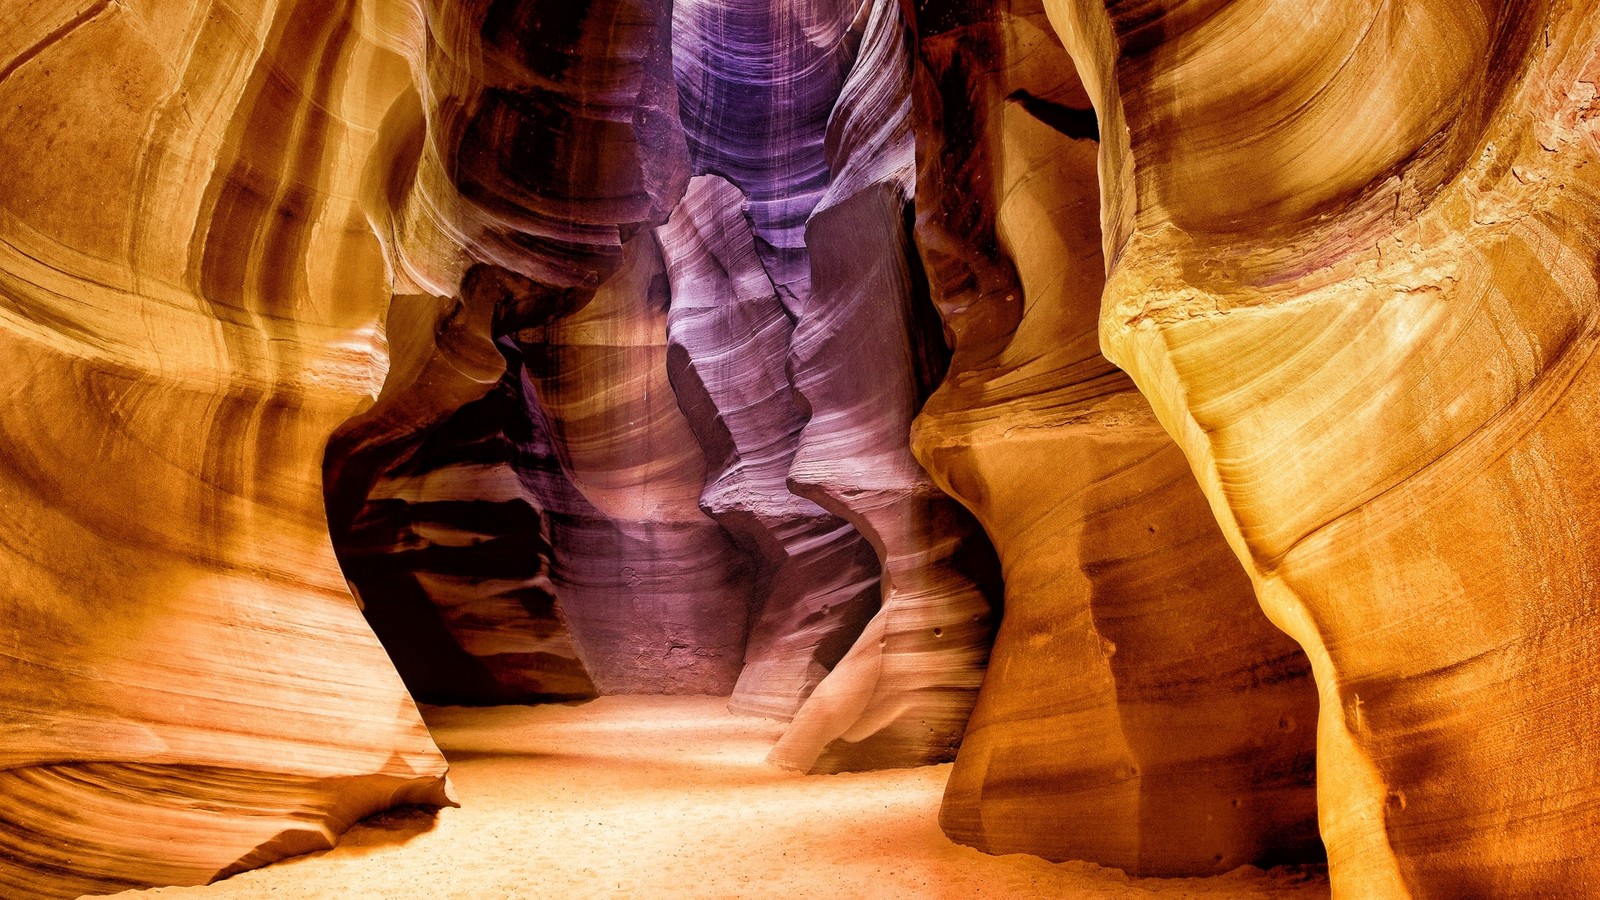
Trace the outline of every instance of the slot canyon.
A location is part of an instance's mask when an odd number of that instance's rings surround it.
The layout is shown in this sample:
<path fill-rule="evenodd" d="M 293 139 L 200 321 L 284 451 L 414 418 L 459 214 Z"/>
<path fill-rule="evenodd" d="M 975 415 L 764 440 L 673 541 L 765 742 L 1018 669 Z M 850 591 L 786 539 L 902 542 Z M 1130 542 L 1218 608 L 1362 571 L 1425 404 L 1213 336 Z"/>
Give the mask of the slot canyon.
<path fill-rule="evenodd" d="M 10 373 L 0 432 L 0 900 L 94 896 L 232 898 L 857 897 L 1600 898 L 1600 322 L 1600 6 L 1586 0 L 0 0 L 0 357 Z"/>

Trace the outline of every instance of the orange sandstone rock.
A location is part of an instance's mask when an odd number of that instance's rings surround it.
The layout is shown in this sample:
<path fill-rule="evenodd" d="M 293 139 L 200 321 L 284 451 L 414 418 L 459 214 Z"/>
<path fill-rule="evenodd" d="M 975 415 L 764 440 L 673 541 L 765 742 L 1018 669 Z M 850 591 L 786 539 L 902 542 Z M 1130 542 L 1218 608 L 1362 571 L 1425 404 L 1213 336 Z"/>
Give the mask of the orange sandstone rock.
<path fill-rule="evenodd" d="M 150 883 L 201 882 L 293 853 L 326 847 L 354 819 L 398 803 L 449 804 L 444 762 L 344 584 L 327 536 L 320 483 L 322 450 L 331 432 L 373 396 L 384 374 L 379 329 L 388 298 L 383 257 L 358 201 L 362 159 L 388 99 L 406 90 L 406 70 L 358 4 L 244 3 L 192 5 L 18 2 L 0 15 L 0 356 L 11 376 L 0 416 L 0 566 L 5 586 L 0 613 L 0 895 L 56 898 Z"/>
<path fill-rule="evenodd" d="M 982 690 L 947 790 L 940 823 L 952 838 L 996 853 L 1029 852 L 1055 859 L 1085 859 L 1140 874 L 1190 875 L 1317 858 L 1312 758 L 1316 697 L 1305 656 L 1262 615 L 1245 574 L 1234 560 L 1182 455 L 1128 379 L 1100 355 L 1096 337 L 1102 285 L 1094 112 L 1040 5 L 1021 2 L 963 14 L 959 4 L 925 8 L 919 21 L 919 244 L 956 350 L 949 375 L 917 420 L 915 448 L 944 488 L 972 508 L 994 542 L 1004 568 L 1005 611 Z"/>
<path fill-rule="evenodd" d="M 1596 456 L 1597 214 L 1595 93 L 1600 23 L 1588 3 L 1353 3 L 1313 10 L 1294 2 L 1114 3 L 1052 1 L 1046 4 L 1101 113 L 1104 247 L 1111 266 L 1100 328 L 1107 355 L 1130 372 L 1188 458 L 1268 614 L 1306 649 L 1319 684 L 1319 817 L 1338 897 L 1540 897 L 1586 893 L 1597 875 L 1600 707 L 1591 688 L 1600 667 L 1595 638 Z"/>

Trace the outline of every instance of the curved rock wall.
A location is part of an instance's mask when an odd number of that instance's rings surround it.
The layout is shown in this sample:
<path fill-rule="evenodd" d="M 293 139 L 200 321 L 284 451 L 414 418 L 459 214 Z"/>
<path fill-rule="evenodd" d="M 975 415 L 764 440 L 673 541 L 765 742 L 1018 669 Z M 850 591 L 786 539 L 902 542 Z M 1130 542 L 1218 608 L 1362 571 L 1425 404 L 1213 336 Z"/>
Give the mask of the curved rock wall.
<path fill-rule="evenodd" d="M 507 371 L 487 394 L 458 408 L 375 484 L 338 544 L 341 565 L 358 597 L 374 598 L 363 610 L 414 697 L 433 703 L 509 703 L 580 699 L 596 695 L 594 683 L 580 659 L 560 603 L 555 575 L 558 522 L 552 514 L 550 478 L 540 475 L 560 471 L 547 423 L 531 400 L 516 348 L 501 344 Z"/>
<path fill-rule="evenodd" d="M 403 687 L 347 592 L 327 537 L 319 479 L 322 450 L 331 432 L 373 395 L 384 374 L 378 327 L 388 299 L 382 253 L 358 204 L 361 168 L 385 105 L 407 85 L 405 63 L 382 45 L 381 24 L 359 3 L 21 3 L 0 11 L 0 138 L 8 159 L 0 175 L 0 355 L 13 375 L 0 416 L 0 566 L 7 584 L 0 606 L 0 895 L 55 898 L 154 883 L 201 882 L 289 854 L 327 847 L 352 820 L 398 803 L 449 803 L 441 759 Z"/>
<path fill-rule="evenodd" d="M 1006 608 L 985 681 L 947 790 L 941 824 L 951 837 L 995 853 L 1029 852 L 1057 859 L 1086 859 L 1140 874 L 1194 875 L 1319 856 L 1312 784 L 1315 695 L 1306 658 L 1262 614 L 1179 450 L 1134 388 L 1098 351 L 1097 326 L 1102 283 L 1095 113 L 1039 3 L 1017 2 L 977 11 L 959 4 L 925 5 L 919 12 L 917 122 L 921 130 L 918 241 L 956 350 L 949 375 L 915 422 L 915 448 L 943 487 L 973 510 L 995 543 L 1003 566 Z"/>
<path fill-rule="evenodd" d="M 1584 5 L 1563 0 L 1307 4 L 1287 0 L 958 2 L 710 0 L 243 0 L 226 4 L 17 0 L 0 11 L 0 355 L 11 361 L 13 402 L 0 411 L 0 623 L 0 894 L 49 897 L 211 878 L 323 846 L 356 817 L 399 803 L 449 803 L 443 765 L 406 691 L 449 702 L 508 702 L 626 691 L 732 691 L 735 709 L 793 719 L 772 759 L 813 773 L 957 758 L 942 823 L 960 841 L 1159 874 L 1193 874 L 1314 854 L 1309 787 L 1314 729 L 1318 822 L 1340 897 L 1564 896 L 1596 879 L 1594 619 L 1596 378 L 1600 25 Z"/>
<path fill-rule="evenodd" d="M 583 672 L 600 692 L 729 692 L 737 709 L 799 720 L 776 757 L 802 769 L 902 765 L 951 756 L 980 680 L 989 628 L 983 537 L 933 486 L 907 451 L 907 424 L 941 368 L 943 350 L 906 259 L 912 156 L 904 33 L 893 3 L 791 6 L 761 2 L 676 4 L 671 13 L 671 79 L 664 56 L 665 14 L 611 4 L 561 22 L 552 11 L 489 9 L 476 32 L 461 10 L 438 11 L 425 29 L 430 97 L 406 99 L 385 120 L 395 158 L 379 161 L 378 233 L 388 236 L 398 282 L 440 294 L 469 262 L 460 301 L 429 302 L 396 297 L 396 310 L 417 306 L 394 352 L 410 359 L 373 411 L 344 430 L 329 451 L 330 512 L 337 540 L 380 633 L 419 662 L 402 666 L 423 695 L 485 701 L 579 691 Z M 454 448 L 478 443 L 476 406 L 503 369 L 487 338 L 510 334 L 526 364 L 528 417 L 547 425 L 551 454 L 521 455 L 493 475 Z M 527 544 L 523 567 L 495 584 L 447 574 L 482 564 L 506 541 Z M 538 660 L 492 632 L 532 629 L 541 636 Z M 808 709 L 806 700 L 842 658 L 855 660 Z M 477 54 L 486 60 L 482 88 L 456 72 Z M 601 121 L 554 129 L 570 115 L 608 109 Z M 870 639 L 856 640 L 880 606 L 885 610 Z M 490 127 L 488 116 L 546 115 Z M 880 630 L 895 639 L 880 663 Z"/>
<path fill-rule="evenodd" d="M 687 195 L 669 223 L 657 231 L 671 279 L 668 371 L 675 394 L 711 466 L 699 502 L 739 544 L 757 568 L 750 575 L 755 611 L 738 683 L 729 704 L 732 711 L 790 718 L 858 636 L 878 606 L 880 568 L 872 548 L 851 525 L 791 491 L 787 480 L 805 420 L 786 371 L 794 328 L 760 259 L 743 192 L 717 175 L 694 177 Z"/>
<path fill-rule="evenodd" d="M 631 621 L 631 610 L 617 599 L 639 567 L 609 564 L 622 539 L 600 509 L 577 492 L 564 442 L 566 424 L 546 409 L 524 367 L 506 363 L 525 354 L 495 340 L 542 327 L 580 311 L 625 264 L 624 240 L 663 219 L 684 189 L 686 157 L 671 78 L 667 5 L 643 0 L 598 0 L 580 4 L 482 2 L 418 6 L 384 3 L 396 19 L 388 36 L 408 55 L 414 89 L 397 99 L 384 118 L 379 147 L 366 163 L 365 197 L 372 225 L 387 251 L 394 298 L 387 335 L 396 363 L 374 408 L 346 425 L 328 448 L 326 474 L 330 525 L 373 620 L 426 697 L 480 703 L 589 694 L 595 688 L 641 689 L 620 672 L 607 642 Z M 667 691 L 730 684 L 738 650 L 738 638 L 723 640 L 721 675 L 656 678 Z M 642 658 L 666 660 L 673 644 L 647 619 L 641 627 L 658 632 Z M 662 556 L 646 541 L 634 554 Z M 585 647 L 584 625 L 600 643 Z M 692 569 L 679 552 L 678 573 Z M 573 380 L 572 392 L 595 386 Z M 533 369 L 547 356 L 536 347 Z"/>
<path fill-rule="evenodd" d="M 1296 2 L 1113 3 L 1050 1 L 1052 18 L 1078 63 L 1104 121 L 1105 249 L 1112 262 L 1100 335 L 1109 356 L 1132 374 L 1184 451 L 1269 615 L 1307 650 L 1319 685 L 1319 808 L 1336 895 L 1354 897 L 1555 896 L 1594 880 L 1599 709 L 1589 687 L 1600 667 L 1594 637 L 1595 449 L 1597 294 L 1595 90 L 1600 24 L 1584 3 L 1354 3 L 1314 16 Z"/>
<path fill-rule="evenodd" d="M 32 3 L 6 11 L 7 140 L 46 133 L 56 151 L 7 168 L 3 196 L 5 343 L 28 378 L 5 442 L 17 503 L 6 571 L 18 580 L 8 631 L 30 639 L 8 655 L 5 807 L 0 879 L 6 895 L 59 896 L 147 883 L 197 882 L 325 845 L 355 818 L 399 803 L 449 803 L 440 759 L 398 678 L 347 593 L 325 534 L 321 464 L 330 433 L 384 386 L 377 405 L 340 431 L 325 479 L 334 530 L 348 528 L 374 485 L 439 423 L 500 384 L 507 367 L 490 336 L 527 317 L 575 307 L 621 259 L 620 226 L 656 215 L 653 191 L 670 193 L 682 136 L 649 120 L 672 99 L 659 8 L 599 3 L 538 48 L 522 45 L 527 25 L 484 3 L 444 9 L 377 3 L 201 5 L 187 13 L 140 3 L 93 4 L 81 12 Z M 593 155 L 588 137 L 550 157 L 542 131 L 554 108 L 576 129 L 610 90 L 639 112 L 619 133 L 608 113 L 593 127 L 615 151 L 588 177 L 572 167 Z M 554 46 L 568 57 L 566 92 L 541 91 L 549 76 L 517 64 L 523 53 L 545 66 Z M 471 601 L 528 587 L 493 579 Z M 528 157 L 547 161 L 536 188 L 523 184 Z M 91 190 L 68 180 L 88 165 L 98 173 Z M 384 310 L 395 367 L 385 376 Z M 435 596 L 460 597 L 446 579 L 434 578 Z M 615 54 L 625 33 L 636 53 Z"/>
<path fill-rule="evenodd" d="M 858 49 L 821 141 L 831 180 L 805 222 L 805 252 L 780 251 L 778 267 L 805 263 L 782 296 L 795 325 L 789 364 L 794 388 L 809 416 L 789 476 L 795 490 L 849 522 L 873 544 L 882 566 L 882 606 L 854 645 L 802 708 L 771 756 L 780 765 L 815 771 L 921 764 L 952 758 L 976 695 L 992 634 L 993 552 L 962 509 L 939 491 L 910 454 L 906 435 L 925 390 L 942 373 L 943 349 L 926 329 L 929 312 L 918 307 L 904 218 L 913 182 L 913 143 L 909 125 L 910 83 L 903 26 L 896 4 L 875 0 L 839 18 Z"/>
<path fill-rule="evenodd" d="M 558 539 L 557 579 L 570 617 L 598 687 L 604 693 L 730 693 L 739 674 L 750 612 L 745 559 L 729 537 L 699 506 L 706 475 L 705 459 L 668 380 L 667 282 L 661 255 L 651 235 L 641 232 L 625 245 L 623 269 L 601 285 L 594 300 L 575 316 L 517 334 L 537 396 L 556 439 L 561 465 L 586 513 L 567 507 Z"/>
<path fill-rule="evenodd" d="M 463 264 L 440 252 L 435 179 L 452 168 L 465 212 L 447 224 L 479 266 L 468 271 L 460 307 L 439 306 L 432 334 L 372 412 L 343 432 L 329 452 L 330 512 L 354 578 L 390 587 L 363 591 L 372 618 L 417 656 L 440 652 L 449 665 L 418 664 L 413 684 L 489 699 L 562 693 L 556 676 L 577 675 L 576 662 L 557 648 L 518 676 L 519 656 L 491 632 L 535 629 L 548 649 L 566 638 L 599 692 L 734 692 L 733 707 L 796 720 L 774 758 L 803 769 L 912 764 L 952 756 L 980 679 L 990 631 L 987 546 L 960 508 L 942 496 L 908 453 L 907 425 L 944 364 L 931 310 L 919 306 L 906 226 L 913 167 L 905 34 L 893 3 L 804 6 L 742 3 L 677 3 L 671 17 L 673 97 L 659 96 L 660 48 L 622 52 L 637 23 L 616 8 L 541 34 L 577 56 L 576 67 L 542 75 L 581 100 L 574 109 L 632 108 L 632 144 L 600 134 L 552 139 L 554 157 L 591 143 L 616 159 L 574 159 L 556 170 L 449 117 L 455 102 L 430 109 L 413 188 L 381 197 L 397 271 L 432 292 Z M 491 477 L 477 460 L 461 469 L 446 449 L 475 444 L 473 406 L 502 368 L 486 336 L 509 334 L 526 364 L 528 416 L 548 426 L 549 456 L 522 455 Z M 525 570 L 503 588 L 448 577 L 439 567 L 480 565 L 463 551 L 449 564 L 418 555 L 443 539 L 482 555 L 506 540 L 528 542 Z M 494 34 L 546 19 L 524 11 L 483 20 L 484 47 L 469 42 L 430 66 L 511 52 Z M 585 75 L 590 29 L 620 24 L 610 81 Z M 506 255 L 493 224 L 511 221 L 539 237 L 525 258 Z M 625 213 L 640 220 L 610 232 L 623 242 L 616 254 L 585 225 Z M 489 71 L 487 98 L 506 74 L 526 73 L 532 49 Z M 496 509 L 469 500 L 507 496 L 518 519 L 492 529 Z M 440 135 L 461 134 L 461 154 L 433 149 Z M 603 193 L 630 204 L 559 205 Z M 442 44 L 470 33 L 431 22 Z M 399 111 L 387 120 L 398 135 L 414 117 Z M 533 590 L 538 610 L 506 598 Z M 513 178 L 486 183 L 491 161 Z M 546 235 L 552 221 L 580 230 Z M 672 173 L 696 175 L 688 189 Z"/>

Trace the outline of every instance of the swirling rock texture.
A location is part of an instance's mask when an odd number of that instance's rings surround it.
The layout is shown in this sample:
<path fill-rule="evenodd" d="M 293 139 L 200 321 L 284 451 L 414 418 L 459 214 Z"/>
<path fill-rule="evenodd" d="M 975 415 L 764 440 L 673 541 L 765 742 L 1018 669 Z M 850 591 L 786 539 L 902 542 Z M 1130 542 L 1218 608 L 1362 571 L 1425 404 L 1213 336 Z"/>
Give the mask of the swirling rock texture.
<path fill-rule="evenodd" d="M 928 330 L 932 312 L 916 307 L 905 220 L 913 173 L 909 77 L 903 28 L 896 4 L 879 2 L 778 8 L 769 2 L 679 4 L 675 9 L 675 61 L 683 116 L 696 168 L 721 173 L 744 192 L 757 253 L 793 325 L 787 361 L 790 383 L 806 419 L 787 475 L 792 490 L 844 520 L 871 543 L 881 567 L 881 606 L 860 637 L 802 705 L 771 758 L 783 766 L 821 772 L 950 759 L 976 696 L 991 634 L 992 553 L 964 512 L 936 489 L 909 453 L 906 435 L 921 398 L 942 369 L 942 346 Z"/>
<path fill-rule="evenodd" d="M 790 719 L 820 681 L 840 660 L 878 607 L 880 568 L 870 545 L 850 524 L 789 490 L 787 479 L 805 421 L 785 371 L 794 328 L 758 255 L 742 192 L 718 175 L 692 178 L 687 194 L 667 225 L 657 231 L 671 283 L 668 372 L 674 391 L 710 465 L 699 504 L 727 530 L 755 565 L 752 596 L 757 612 L 751 622 L 742 668 L 729 705 L 733 711 Z"/>
<path fill-rule="evenodd" d="M 926 0 L 379 0 L 13 1 L 0 14 L 0 352 L 18 375 L 0 422 L 0 622 L 0 895 L 59 897 L 140 884 L 200 882 L 328 844 L 353 819 L 397 803 L 450 803 L 443 764 L 409 695 L 480 704 L 631 691 L 732 693 L 736 709 L 792 719 L 771 759 L 810 772 L 922 763 L 958 755 L 942 818 L 952 836 L 988 849 L 1090 859 L 1144 873 L 1196 873 L 1308 856 L 1313 717 L 1318 825 L 1340 897 L 1545 897 L 1592 891 L 1600 831 L 1594 634 L 1596 321 L 1600 16 L 1565 0 L 1369 0 L 1311 8 L 1291 0 Z"/>
<path fill-rule="evenodd" d="M 1306 649 L 1319 685 L 1319 817 L 1339 897 L 1537 897 L 1591 894 L 1600 875 L 1600 764 L 1595 568 L 1600 543 L 1593 421 L 1600 398 L 1597 340 L 1597 84 L 1600 78 L 1600 20 L 1591 4 L 1555 2 L 1352 3 L 1317 11 L 1295 2 L 1113 3 L 1050 1 L 1049 10 L 1101 113 L 1104 248 L 1111 265 L 1100 330 L 1107 356 L 1129 371 L 1184 451 L 1268 614 Z"/>
<path fill-rule="evenodd" d="M 648 300 L 624 269 L 625 238 L 663 219 L 684 188 L 685 152 L 671 81 L 666 5 L 647 2 L 527 4 L 481 2 L 422 8 L 393 3 L 416 89 L 394 102 L 383 122 L 384 139 L 366 164 L 369 213 L 389 255 L 394 302 L 388 335 L 397 364 L 374 408 L 342 429 L 327 454 L 328 508 L 334 536 L 363 590 L 372 621 L 415 664 L 401 663 L 423 695 L 478 703 L 585 695 L 597 690 L 714 690 L 732 683 L 745 616 L 713 598 L 698 617 L 715 638 L 666 624 L 658 609 L 635 610 L 628 599 L 642 578 L 686 577 L 679 599 L 704 587 L 694 553 L 716 556 L 718 544 L 658 547 L 650 536 L 622 536 L 603 508 L 573 487 L 586 465 L 599 480 L 628 477 L 627 463 L 606 459 L 601 410 L 548 408 L 535 388 L 548 347 L 530 347 L 531 370 L 513 337 L 523 330 L 549 329 L 602 293 L 623 303 Z M 656 409 L 670 393 L 640 400 L 629 392 L 650 380 L 573 357 L 565 389 L 573 404 L 598 386 L 586 376 L 625 380 L 609 413 L 628 415 L 628 404 Z M 645 560 L 638 566 L 612 558 L 630 553 Z"/>
<path fill-rule="evenodd" d="M 13 374 L 0 420 L 0 567 L 7 587 L 0 601 L 0 896 L 55 898 L 149 883 L 202 882 L 292 853 L 327 847 L 352 820 L 397 803 L 448 803 L 443 763 L 406 692 L 347 592 L 328 540 L 319 481 L 321 454 L 331 432 L 373 394 L 384 372 L 377 327 L 388 300 L 382 255 L 359 205 L 361 168 L 387 100 L 406 88 L 405 66 L 381 45 L 380 26 L 353 3 L 77 4 L 17 2 L 0 10 L 0 137 L 8 159 L 0 178 L 0 354 Z"/>
<path fill-rule="evenodd" d="M 652 127 L 625 123 L 609 144 L 623 160 L 544 221 L 524 213 L 544 197 L 515 195 L 502 163 L 522 146 L 512 139 L 463 145 L 475 129 L 540 136 L 550 108 L 518 108 L 535 73 L 488 67 L 494 40 L 519 42 L 526 22 L 502 27 L 486 7 L 424 10 L 405 4 L 198 4 L 190 9 L 102 2 L 80 10 L 41 2 L 8 6 L 0 84 L 12 154 L 0 192 L 5 351 L 24 373 L 5 425 L 7 632 L 1 894 L 62 897 L 137 884 L 203 881 L 321 846 L 356 818 L 398 803 L 449 803 L 442 762 L 401 683 L 345 589 L 326 534 L 319 477 L 328 436 L 384 384 L 384 400 L 354 426 L 347 463 L 368 447 L 389 448 L 500 384 L 506 365 L 489 338 L 497 320 L 574 305 L 622 258 L 618 224 L 653 216 L 656 163 L 683 155 L 627 149 Z M 600 69 L 546 106 L 592 113 L 584 92 L 622 92 L 644 119 L 661 93 L 641 89 L 665 60 L 658 8 L 595 5 L 578 31 L 549 37 Z M 594 159 L 595 138 L 546 163 L 566 174 L 572 159 Z M 383 312 L 400 367 L 384 377 Z M 625 23 L 640 52 L 611 65 Z M 24 150 L 27 135 L 46 136 L 50 153 Z M 335 477 L 329 512 L 346 514 Z M 542 64 L 560 54 L 530 50 Z"/>
<path fill-rule="evenodd" d="M 443 293 L 462 265 L 439 253 L 430 172 L 471 164 L 453 183 L 470 211 L 459 222 L 511 221 L 539 238 L 522 257 L 500 254 L 496 231 L 452 237 L 475 257 L 459 307 L 415 314 L 423 352 L 388 383 L 376 409 L 343 431 L 329 452 L 330 511 L 336 538 L 379 631 L 418 662 L 401 668 L 422 695 L 486 701 L 580 691 L 585 673 L 599 692 L 733 692 L 732 708 L 799 720 L 777 757 L 793 767 L 829 769 L 911 764 L 950 757 L 974 697 L 987 649 L 988 601 L 962 565 L 982 570 L 983 538 L 934 487 L 907 452 L 906 426 L 941 365 L 930 312 L 915 308 L 905 225 L 912 161 L 904 39 L 895 5 L 796 7 L 759 3 L 676 4 L 671 29 L 674 92 L 663 98 L 660 47 L 602 46 L 623 13 L 577 15 L 555 32 L 574 57 L 556 71 L 549 45 L 498 37 L 555 21 L 532 8 L 483 19 L 484 43 L 429 63 L 444 68 L 480 52 L 523 79 L 511 104 L 492 83 L 482 94 L 517 110 L 630 108 L 635 145 L 600 132 L 513 146 L 476 124 L 454 126 L 448 103 L 417 139 L 418 115 L 392 111 L 393 147 L 423 144 L 420 162 L 379 160 L 384 185 L 415 169 L 415 188 L 385 186 L 381 202 L 398 270 L 431 294 Z M 502 369 L 485 338 L 507 334 L 528 373 L 521 400 L 552 453 L 525 454 L 488 476 L 476 455 L 458 467 L 447 448 L 476 446 L 483 417 L 467 411 Z M 492 546 L 522 544 L 520 576 L 489 585 Z M 605 78 L 585 75 L 591 52 L 631 61 Z M 649 200 L 613 208 L 560 201 L 597 195 Z M 420 555 L 440 539 L 455 541 L 450 562 L 427 563 Z M 805 703 L 842 657 L 853 660 L 811 706 Z M 499 532 L 488 499 L 515 497 Z M 616 159 L 566 158 L 593 144 Z M 518 642 L 533 638 L 543 651 L 538 668 Z M 872 335 L 876 354 L 859 355 L 856 335 Z M 459 132 L 461 152 L 452 162 L 445 137 Z M 608 232 L 585 223 L 617 220 L 638 217 Z M 689 190 L 674 173 L 708 173 Z M 872 638 L 856 640 L 881 606 Z"/>
<path fill-rule="evenodd" d="M 1317 701 L 1305 655 L 1262 615 L 1244 572 L 1233 558 L 1181 453 L 1128 379 L 1098 352 L 1097 328 L 1105 268 L 1101 254 L 1095 113 L 1040 3 L 1016 2 L 993 9 L 930 3 L 919 8 L 917 121 L 922 131 L 918 236 L 937 300 L 955 340 L 951 373 L 916 421 L 917 452 L 945 489 L 973 509 L 995 543 L 1004 568 L 1005 610 L 986 679 L 948 787 L 941 819 L 947 835 L 991 852 L 1029 852 L 1055 859 L 1085 859 L 1141 874 L 1192 875 L 1317 857 L 1312 750 Z"/>

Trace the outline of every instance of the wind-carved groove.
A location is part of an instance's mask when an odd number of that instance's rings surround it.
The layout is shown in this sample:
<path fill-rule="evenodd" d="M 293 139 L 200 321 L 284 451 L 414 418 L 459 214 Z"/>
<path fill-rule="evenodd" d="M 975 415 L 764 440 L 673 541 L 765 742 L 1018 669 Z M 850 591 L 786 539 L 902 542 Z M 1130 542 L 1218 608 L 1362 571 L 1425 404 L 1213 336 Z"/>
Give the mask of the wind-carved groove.
<path fill-rule="evenodd" d="M 127 886 L 202 882 L 330 843 L 353 818 L 396 803 L 454 802 L 415 697 L 484 704 L 630 691 L 731 693 L 735 710 L 792 718 L 770 758 L 809 773 L 955 759 L 940 824 L 964 844 L 1177 876 L 1314 858 L 1321 838 L 1339 896 L 1562 897 L 1600 880 L 1595 628 L 1600 228 L 1600 21 L 1585 4 L 1539 0 L 1308 5 L 1301 0 L 917 0 L 468 0 L 134 4 L 107 0 L 8 0 L 0 45 L 0 364 L 11 373 L 0 409 L 0 634 L 0 895 L 54 899 Z"/>
<path fill-rule="evenodd" d="M 92 21 L 118 1 L 116 0 L 94 0 L 91 4 L 18 54 L 0 68 L 0 83 L 4 83 L 20 68 L 36 59 L 47 50 L 61 41 L 73 32 Z"/>
<path fill-rule="evenodd" d="M 669 374 L 677 399 L 708 458 L 707 478 L 700 506 L 729 531 L 755 564 L 752 623 L 741 673 L 730 702 L 730 710 L 789 719 L 849 648 L 878 607 L 879 565 L 870 545 L 849 524 L 790 491 L 787 480 L 805 418 L 794 401 L 787 371 L 793 325 L 759 259 L 741 191 L 716 175 L 692 178 L 689 191 L 668 224 L 657 230 L 670 278 L 673 304 L 668 315 Z"/>

